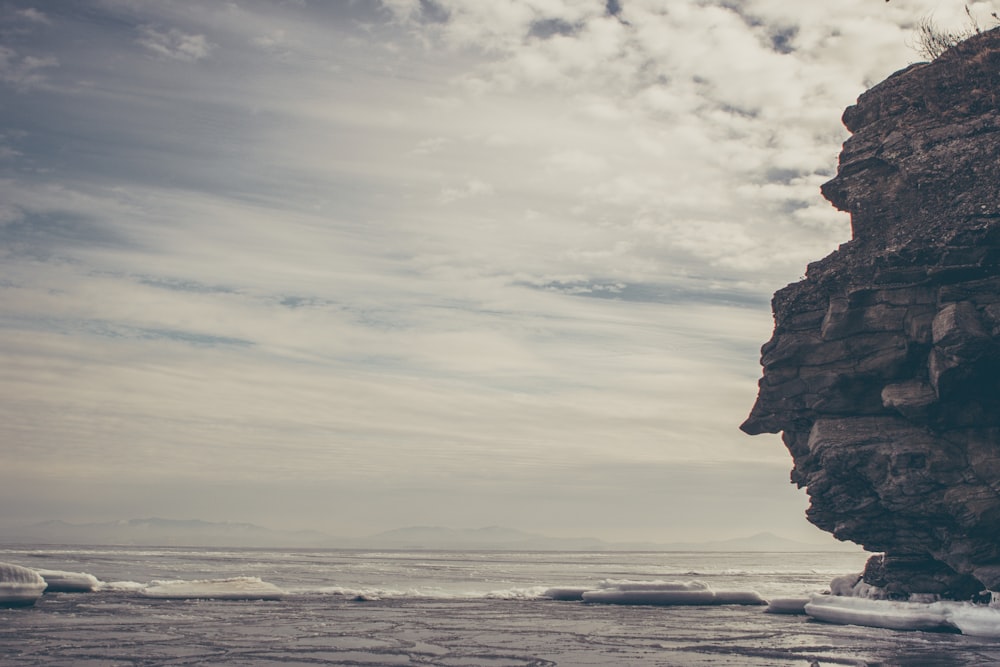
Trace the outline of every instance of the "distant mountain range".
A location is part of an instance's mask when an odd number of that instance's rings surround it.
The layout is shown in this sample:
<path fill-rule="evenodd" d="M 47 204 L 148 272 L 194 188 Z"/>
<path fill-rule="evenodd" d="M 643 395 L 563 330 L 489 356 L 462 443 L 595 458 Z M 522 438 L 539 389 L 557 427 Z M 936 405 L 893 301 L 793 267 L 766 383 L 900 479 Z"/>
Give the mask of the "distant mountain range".
<path fill-rule="evenodd" d="M 674 551 L 793 552 L 843 550 L 861 550 L 855 545 L 834 543 L 829 546 L 820 546 L 786 539 L 770 533 L 760 533 L 749 537 L 707 542 L 660 543 L 648 542 L 614 543 L 592 538 L 555 538 L 497 526 L 473 529 L 459 529 L 435 526 L 406 527 L 379 533 L 363 538 L 340 538 L 316 531 L 288 531 L 271 529 L 248 523 L 217 522 L 149 518 L 97 523 L 74 524 L 61 521 L 49 521 L 27 525 L 0 534 L 0 543 L 13 544 L 176 546 L 290 548 L 334 548 L 426 550 L 587 551 Z"/>
<path fill-rule="evenodd" d="M 299 547 L 330 547 L 335 539 L 324 533 L 313 531 L 289 531 L 275 530 L 248 523 L 218 522 L 148 518 L 108 522 L 75 524 L 57 520 L 31 524 L 0 534 L 0 543 L 99 545 L 252 547 L 294 546 Z"/>

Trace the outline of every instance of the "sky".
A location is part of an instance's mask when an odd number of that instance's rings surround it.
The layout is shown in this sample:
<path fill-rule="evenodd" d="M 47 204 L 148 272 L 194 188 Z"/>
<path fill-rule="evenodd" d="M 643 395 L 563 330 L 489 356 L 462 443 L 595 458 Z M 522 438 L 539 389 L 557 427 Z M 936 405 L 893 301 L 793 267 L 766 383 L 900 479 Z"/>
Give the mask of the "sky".
<path fill-rule="evenodd" d="M 767 530 L 801 540 L 825 540 L 802 516 L 808 498 L 787 481 L 792 462 L 777 436 L 749 437 L 737 430 L 755 400 L 760 345 L 771 336 L 770 296 L 850 237 L 849 218 L 822 199 L 818 186 L 833 176 L 845 132 L 839 116 L 866 88 L 922 57 L 913 49 L 917 22 L 929 16 L 946 29 L 963 27 L 965 3 L 946 0 L 510 0 L 236 0 L 91 0 L 80 3 L 0 1 L 0 528 L 50 519 L 83 522 L 153 516 L 236 521 L 355 537 L 408 525 L 505 526 L 551 535 L 662 542 L 728 538 Z M 971 12 L 987 23 L 991 2 L 971 2 Z"/>

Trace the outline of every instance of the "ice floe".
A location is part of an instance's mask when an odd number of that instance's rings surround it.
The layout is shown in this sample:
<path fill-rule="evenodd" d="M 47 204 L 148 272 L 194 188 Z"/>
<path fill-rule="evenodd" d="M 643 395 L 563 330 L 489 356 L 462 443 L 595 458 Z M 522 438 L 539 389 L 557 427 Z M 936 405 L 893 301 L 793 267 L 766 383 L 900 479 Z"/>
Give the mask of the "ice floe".
<path fill-rule="evenodd" d="M 601 583 L 601 589 L 587 591 L 582 593 L 582 601 L 589 603 L 668 606 L 681 605 L 763 605 L 767 602 L 757 593 L 752 591 L 714 591 L 706 584 L 700 581 L 680 582 L 652 581 L 622 581 L 608 580 Z"/>
<path fill-rule="evenodd" d="M 814 595 L 805 607 L 806 613 L 815 619 L 831 623 L 857 625 L 898 630 L 921 630 L 928 631 L 957 630 L 964 634 L 979 637 L 1000 638 L 1000 608 L 963 602 L 944 601 L 930 602 L 894 601 L 827 595 Z"/>
<path fill-rule="evenodd" d="M 256 577 L 235 577 L 223 579 L 184 581 L 155 581 L 141 591 L 142 595 L 149 598 L 168 599 L 266 600 L 276 600 L 284 597 L 284 592 L 279 588 Z"/>
<path fill-rule="evenodd" d="M 0 607 L 27 606 L 33 605 L 46 589 L 46 581 L 37 573 L 31 569 L 13 564 L 0 563 Z"/>
<path fill-rule="evenodd" d="M 813 595 L 805 608 L 806 613 L 815 619 L 831 623 L 866 626 L 899 630 L 915 630 L 938 631 L 952 628 L 947 621 L 944 609 L 940 603 L 919 603 L 890 601 L 832 595 Z"/>
<path fill-rule="evenodd" d="M 92 574 L 52 570 L 36 569 L 35 572 L 39 574 L 47 584 L 46 593 L 57 592 L 91 592 L 99 588 L 102 583 Z"/>
<path fill-rule="evenodd" d="M 765 610 L 766 613 L 781 614 L 795 614 L 802 615 L 806 614 L 805 608 L 806 604 L 810 602 L 810 597 L 801 597 L 797 598 L 773 598 L 768 601 L 768 606 Z"/>
<path fill-rule="evenodd" d="M 592 587 L 554 587 L 549 588 L 542 592 L 541 597 L 557 601 L 582 601 L 584 593 L 593 590 Z"/>

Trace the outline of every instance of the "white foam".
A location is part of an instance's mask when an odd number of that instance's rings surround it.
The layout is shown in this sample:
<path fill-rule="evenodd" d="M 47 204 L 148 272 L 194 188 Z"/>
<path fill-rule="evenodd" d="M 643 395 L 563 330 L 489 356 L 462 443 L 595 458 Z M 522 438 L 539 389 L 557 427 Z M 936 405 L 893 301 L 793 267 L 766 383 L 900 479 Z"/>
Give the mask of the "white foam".
<path fill-rule="evenodd" d="M 147 584 L 131 581 L 116 581 L 112 582 L 101 582 L 99 589 L 103 591 L 126 592 L 136 592 L 141 591 L 147 587 Z"/>
<path fill-rule="evenodd" d="M 542 586 L 517 588 L 492 591 L 485 595 L 485 599 L 516 600 L 536 600 L 542 598 L 547 589 Z"/>
<path fill-rule="evenodd" d="M 451 593 L 437 589 L 411 589 L 405 590 L 377 588 L 357 588 L 338 586 L 324 586 L 316 588 L 305 588 L 289 589 L 288 593 L 296 595 L 327 595 L 350 598 L 361 601 L 387 599 L 462 599 L 472 597 L 483 597 L 484 594 L 467 594 Z"/>
<path fill-rule="evenodd" d="M 101 582 L 93 575 L 85 573 L 70 572 L 55 570 L 36 569 L 35 571 L 44 579 L 47 584 L 46 592 L 91 592 L 101 587 Z"/>
<path fill-rule="evenodd" d="M 224 579 L 185 581 L 155 581 L 140 591 L 145 597 L 164 599 L 212 599 L 235 600 L 275 600 L 283 597 L 285 593 L 281 589 L 256 577 L 235 577 Z"/>
<path fill-rule="evenodd" d="M 29 568 L 7 563 L 0 563 L 0 606 L 32 606 L 42 594 L 46 587 L 46 582 L 39 574 Z"/>

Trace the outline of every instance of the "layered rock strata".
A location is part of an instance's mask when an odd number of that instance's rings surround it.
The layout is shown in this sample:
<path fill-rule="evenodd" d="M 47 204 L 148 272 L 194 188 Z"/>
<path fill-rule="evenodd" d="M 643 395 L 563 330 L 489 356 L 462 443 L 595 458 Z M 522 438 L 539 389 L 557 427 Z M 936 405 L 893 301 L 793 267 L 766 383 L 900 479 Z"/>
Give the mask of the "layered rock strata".
<path fill-rule="evenodd" d="M 781 432 L 794 461 L 792 478 L 812 499 L 807 518 L 818 527 L 884 555 L 870 561 L 864 579 L 896 596 L 927 592 L 964 600 L 983 588 L 1000 591 L 1000 32 L 995 30 L 974 36 L 932 62 L 913 65 L 864 93 L 842 118 L 852 135 L 843 146 L 837 176 L 821 188 L 824 195 L 839 209 L 851 213 L 852 239 L 826 258 L 809 265 L 805 279 L 774 294 L 775 334 L 762 348 L 763 375 L 756 404 L 742 428 L 746 433 Z"/>

